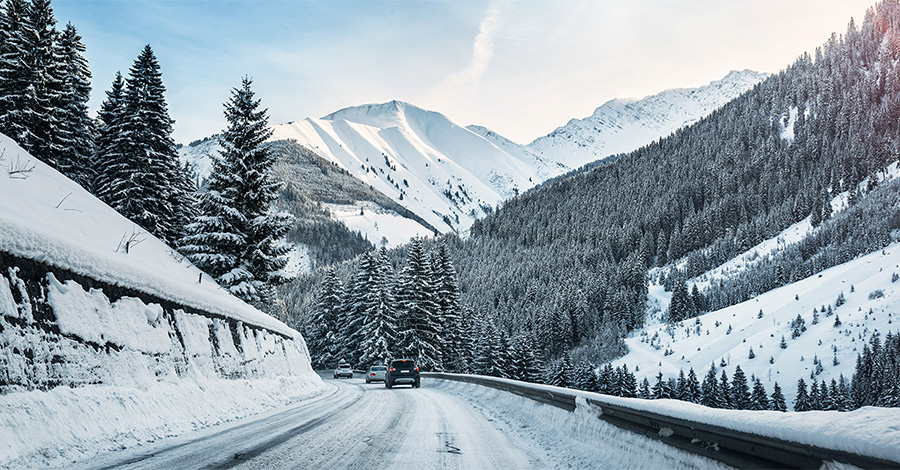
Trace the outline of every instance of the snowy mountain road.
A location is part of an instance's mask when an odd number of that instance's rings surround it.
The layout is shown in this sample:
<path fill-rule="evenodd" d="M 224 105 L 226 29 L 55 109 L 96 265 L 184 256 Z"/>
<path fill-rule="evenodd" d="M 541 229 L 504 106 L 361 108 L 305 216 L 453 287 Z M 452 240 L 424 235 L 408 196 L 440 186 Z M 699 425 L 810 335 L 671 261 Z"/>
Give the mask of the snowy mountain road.
<path fill-rule="evenodd" d="M 427 380 L 420 389 L 398 387 L 388 391 L 382 384 L 366 385 L 361 379 L 325 380 L 333 389 L 318 397 L 276 411 L 104 456 L 91 462 L 88 468 L 168 469 L 175 468 L 371 468 L 375 466 L 390 468 L 411 466 L 423 468 L 503 468 L 556 467 L 560 462 L 548 461 L 548 455 L 538 443 L 523 440 L 502 423 L 484 414 L 456 396 L 431 387 Z"/>

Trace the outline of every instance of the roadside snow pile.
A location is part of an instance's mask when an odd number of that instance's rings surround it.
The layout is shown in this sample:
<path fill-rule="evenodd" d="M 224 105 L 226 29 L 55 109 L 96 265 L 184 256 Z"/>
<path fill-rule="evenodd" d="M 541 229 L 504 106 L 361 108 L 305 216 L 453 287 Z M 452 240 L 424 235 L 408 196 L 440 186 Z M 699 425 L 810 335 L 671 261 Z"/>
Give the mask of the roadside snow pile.
<path fill-rule="evenodd" d="M 621 429 L 597 418 L 595 411 L 586 406 L 580 407 L 573 413 L 512 394 L 483 386 L 446 380 L 428 379 L 428 385 L 456 396 L 487 416 L 506 424 L 508 429 L 540 443 L 542 448 L 551 450 L 557 455 L 565 455 L 568 468 L 634 468 L 638 469 L 657 468 L 675 469 L 690 468 L 730 468 L 718 462 L 683 451 L 632 432 Z"/>
<path fill-rule="evenodd" d="M 129 387 L 90 385 L 76 388 L 58 387 L 46 392 L 38 391 L 0 395 L 0 468 L 47 466 L 61 468 L 74 461 L 85 459 L 101 453 L 144 444 L 158 439 L 175 436 L 313 397 L 323 391 L 322 383 L 296 376 L 248 380 L 244 379 L 228 380 L 221 379 L 155 383 L 144 389 Z"/>
<path fill-rule="evenodd" d="M 473 384 L 443 380 L 434 380 L 438 387 L 466 399 L 473 405 L 509 421 L 521 423 L 523 428 L 534 434 L 546 433 L 548 438 L 564 436 L 593 445 L 596 453 L 606 452 L 601 443 L 614 441 L 615 447 L 608 458 L 621 459 L 621 455 L 628 456 L 626 461 L 612 460 L 608 466 L 616 468 L 674 468 L 678 466 L 711 465 L 716 463 L 618 428 L 598 419 L 597 411 L 588 403 L 588 399 L 694 422 L 718 426 L 748 433 L 824 448 L 848 452 L 900 463 L 900 408 L 865 407 L 851 412 L 817 411 L 790 413 L 771 411 L 742 411 L 715 409 L 677 400 L 651 400 L 617 397 L 557 387 L 489 377 L 489 379 L 535 389 L 574 395 L 578 409 L 572 413 L 491 388 Z M 679 452 L 697 460 L 677 458 Z M 659 446 L 659 457 L 654 446 Z M 655 455 L 643 456 L 648 451 Z M 575 451 L 574 458 L 581 457 Z"/>
<path fill-rule="evenodd" d="M 231 295 L 161 241 L 147 233 L 52 168 L 29 155 L 6 136 L 0 135 L 0 274 L 0 468 L 45 466 L 64 467 L 71 461 L 228 421 L 317 395 L 326 388 L 312 370 L 305 342 L 299 333 Z"/>
<path fill-rule="evenodd" d="M 0 174 L 0 251 L 52 265 L 111 284 L 128 287 L 191 307 L 243 321 L 292 337 L 300 337 L 297 332 L 227 293 L 208 277 L 165 244 L 116 212 L 75 183 L 27 153 L 10 138 L 0 134 L 0 150 L 4 159 L 0 164 L 9 170 L 17 167 L 27 172 Z M 132 238 L 141 242 L 132 244 L 126 253 L 125 241 Z"/>

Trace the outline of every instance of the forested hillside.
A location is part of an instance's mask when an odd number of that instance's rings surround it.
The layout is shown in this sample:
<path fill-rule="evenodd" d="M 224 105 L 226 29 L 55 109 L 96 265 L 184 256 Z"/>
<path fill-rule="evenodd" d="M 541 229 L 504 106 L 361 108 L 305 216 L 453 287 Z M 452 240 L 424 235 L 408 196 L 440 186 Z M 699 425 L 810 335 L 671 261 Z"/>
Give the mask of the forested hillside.
<path fill-rule="evenodd" d="M 464 305 L 494 321 L 512 335 L 527 331 L 550 358 L 579 345 L 598 344 L 590 339 L 613 330 L 620 333 L 643 325 L 648 268 L 688 257 L 674 276 L 684 278 L 717 265 L 811 214 L 815 226 L 832 216 L 825 202 L 841 191 L 850 191 L 851 206 L 867 199 L 869 190 L 877 186 L 877 173 L 896 160 L 900 112 L 900 48 L 900 8 L 895 0 L 888 0 L 868 12 L 861 26 L 851 22 L 845 35 L 834 35 L 812 55 L 803 54 L 790 66 L 696 124 L 608 164 L 541 187 L 508 201 L 500 210 L 473 225 L 470 238 L 453 243 Z M 766 284 L 770 289 L 811 269 L 821 269 L 885 245 L 890 239 L 890 231 L 899 227 L 896 192 L 878 191 L 878 211 L 851 210 L 852 223 L 836 224 L 785 261 L 796 269 Z M 742 296 L 709 291 L 720 307 L 741 300 Z M 594 351 L 596 360 L 611 351 Z M 871 175 L 871 185 L 857 185 Z"/>

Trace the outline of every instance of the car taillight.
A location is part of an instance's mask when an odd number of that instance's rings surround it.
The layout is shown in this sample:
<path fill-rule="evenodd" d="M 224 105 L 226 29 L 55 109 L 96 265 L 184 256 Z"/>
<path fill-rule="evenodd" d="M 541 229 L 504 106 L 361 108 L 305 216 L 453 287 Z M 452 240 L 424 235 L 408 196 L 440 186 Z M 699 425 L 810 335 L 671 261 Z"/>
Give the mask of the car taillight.
<path fill-rule="evenodd" d="M 395 369 L 394 368 L 390 368 L 390 371 L 395 371 Z"/>
<path fill-rule="evenodd" d="M 373 376 L 377 375 L 374 373 L 369 374 L 372 376 Z"/>
<path fill-rule="evenodd" d="M 417 367 L 416 366 L 415 371 L 419 371 L 419 368 Z"/>

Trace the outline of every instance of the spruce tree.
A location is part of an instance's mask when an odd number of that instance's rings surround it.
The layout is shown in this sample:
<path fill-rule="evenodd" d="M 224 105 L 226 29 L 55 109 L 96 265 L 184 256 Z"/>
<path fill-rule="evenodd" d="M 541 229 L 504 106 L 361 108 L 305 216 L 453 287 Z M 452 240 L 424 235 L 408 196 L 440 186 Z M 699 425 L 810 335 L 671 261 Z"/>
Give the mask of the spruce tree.
<path fill-rule="evenodd" d="M 411 243 L 406 263 L 398 278 L 396 296 L 398 308 L 398 349 L 401 355 L 415 359 L 424 371 L 439 370 L 443 367 L 441 329 L 438 305 L 435 298 L 435 287 L 432 283 L 432 268 L 422 240 L 417 238 Z"/>
<path fill-rule="evenodd" d="M 553 365 L 547 378 L 546 384 L 559 387 L 570 388 L 573 386 L 573 373 L 574 373 L 570 355 L 567 352 L 562 358 Z"/>
<path fill-rule="evenodd" d="M 731 404 L 734 409 L 741 410 L 749 409 L 750 405 L 750 392 L 746 376 L 738 364 L 735 369 L 732 379 L 731 388 Z"/>
<path fill-rule="evenodd" d="M 773 387 L 773 391 L 771 397 L 770 405 L 770 409 L 776 411 L 786 412 L 787 408 L 785 398 L 780 387 L 776 381 Z"/>
<path fill-rule="evenodd" d="M 580 390 L 591 392 L 595 392 L 598 390 L 597 375 L 595 371 L 595 366 L 587 362 L 582 361 L 575 367 L 573 375 L 573 387 Z"/>
<path fill-rule="evenodd" d="M 719 395 L 716 371 L 715 363 L 712 363 L 710 368 L 701 386 L 701 399 L 700 403 L 705 406 L 714 408 L 718 406 L 718 395 Z"/>
<path fill-rule="evenodd" d="M 799 412 L 808 411 L 812 410 L 810 403 L 810 399 L 806 384 L 802 377 L 798 382 L 798 388 L 796 398 L 793 406 L 795 411 Z"/>
<path fill-rule="evenodd" d="M 3 36 L 0 42 L 0 132 L 15 140 L 24 150 L 36 153 L 39 137 L 35 127 L 38 120 L 36 114 L 41 112 L 41 106 L 47 107 L 48 103 L 46 97 L 40 96 L 39 89 L 46 89 L 47 62 L 35 63 L 38 56 L 37 47 L 37 40 L 39 36 L 46 38 L 46 31 L 39 32 L 34 28 L 34 7 L 25 0 L 7 0 L 4 5 L 2 31 Z M 46 47 L 41 52 L 45 57 L 48 51 Z"/>
<path fill-rule="evenodd" d="M 112 183 L 105 178 L 106 171 L 113 163 L 122 159 L 123 151 L 120 145 L 122 140 L 117 138 L 120 133 L 123 120 L 125 93 L 125 84 L 124 79 L 120 72 L 117 72 L 111 87 L 106 93 L 106 98 L 102 103 L 98 114 L 94 146 L 95 152 L 93 164 L 96 170 L 91 186 L 101 199 L 108 202 L 104 197 L 104 193 L 98 189 Z"/>
<path fill-rule="evenodd" d="M 653 399 L 667 399 L 672 398 L 672 393 L 668 386 L 668 385 L 663 376 L 662 372 L 658 372 L 653 386 L 651 391 L 651 395 Z"/>
<path fill-rule="evenodd" d="M 685 383 L 682 395 L 682 400 L 688 401 L 692 403 L 701 403 L 702 395 L 701 386 L 694 370 L 690 367 Z"/>
<path fill-rule="evenodd" d="M 723 368 L 720 378 L 718 400 L 718 408 L 727 409 L 741 409 L 734 406 L 732 402 L 731 386 L 729 384 L 728 378 L 725 370 Z"/>
<path fill-rule="evenodd" d="M 447 245 L 441 243 L 433 260 L 434 283 L 436 290 L 436 299 L 443 336 L 442 338 L 444 365 L 447 370 L 455 371 L 460 370 L 464 367 L 464 359 L 461 352 L 462 348 L 462 326 L 460 322 L 460 296 L 457 275 Z"/>
<path fill-rule="evenodd" d="M 33 70 L 25 59 L 26 55 L 31 48 L 35 33 L 29 18 L 29 3 L 25 0 L 6 0 L 3 5 L 0 28 L 0 69 L 0 132 L 13 139 L 26 150 L 31 149 L 36 139 L 34 132 L 26 118 L 29 114 L 26 107 L 34 91 L 30 88 L 33 81 Z"/>
<path fill-rule="evenodd" d="M 59 63 L 58 70 L 60 78 L 57 84 L 60 90 L 53 94 L 52 110 L 56 123 L 56 130 L 48 136 L 53 144 L 50 157 L 58 170 L 88 190 L 92 190 L 91 185 L 94 179 L 93 152 L 93 122 L 88 115 L 88 104 L 91 89 L 90 84 L 91 73 L 84 55 L 85 47 L 75 27 L 70 22 L 59 35 L 56 46 Z"/>
<path fill-rule="evenodd" d="M 310 355 L 314 368 L 321 369 L 334 366 L 337 360 L 335 348 L 335 335 L 339 328 L 339 322 L 341 315 L 343 285 L 334 270 L 329 268 L 325 273 L 318 299 L 310 324 L 308 338 Z"/>
<path fill-rule="evenodd" d="M 386 251 L 382 249 L 378 254 L 372 256 L 374 264 L 374 272 L 366 289 L 363 310 L 363 322 L 360 329 L 359 340 L 360 355 L 359 364 L 365 367 L 376 364 L 386 364 L 392 356 L 391 352 L 396 342 L 396 307 L 394 302 L 391 282 L 393 275 Z"/>
<path fill-rule="evenodd" d="M 766 391 L 761 381 L 757 378 L 754 383 L 753 389 L 751 394 L 750 405 L 749 409 L 754 410 L 767 410 L 770 406 Z"/>
<path fill-rule="evenodd" d="M 132 66 L 126 84 L 124 105 L 115 130 L 115 147 L 118 151 L 103 158 L 104 167 L 95 189 L 99 197 L 116 210 L 152 234 L 173 245 L 179 240 L 193 210 L 191 195 L 182 191 L 185 185 L 180 179 L 188 179 L 179 166 L 174 142 L 171 137 L 173 122 L 169 116 L 164 96 L 165 88 L 162 82 L 160 67 L 151 47 L 147 44 Z"/>
<path fill-rule="evenodd" d="M 232 96 L 225 106 L 225 114 L 228 124 L 221 140 L 222 149 L 220 158 L 213 162 L 213 171 L 207 181 L 207 191 L 201 195 L 200 214 L 188 227 L 188 235 L 181 240 L 181 250 L 194 262 L 237 296 L 271 313 L 276 301 L 274 288 L 290 279 L 282 271 L 287 262 L 285 255 L 290 249 L 283 239 L 289 227 L 292 217 L 272 210 L 279 185 L 273 178 L 270 171 L 275 158 L 263 144 L 271 134 L 265 109 L 259 109 L 260 101 L 254 97 L 250 78 L 244 78 L 240 87 L 232 89 Z"/>

